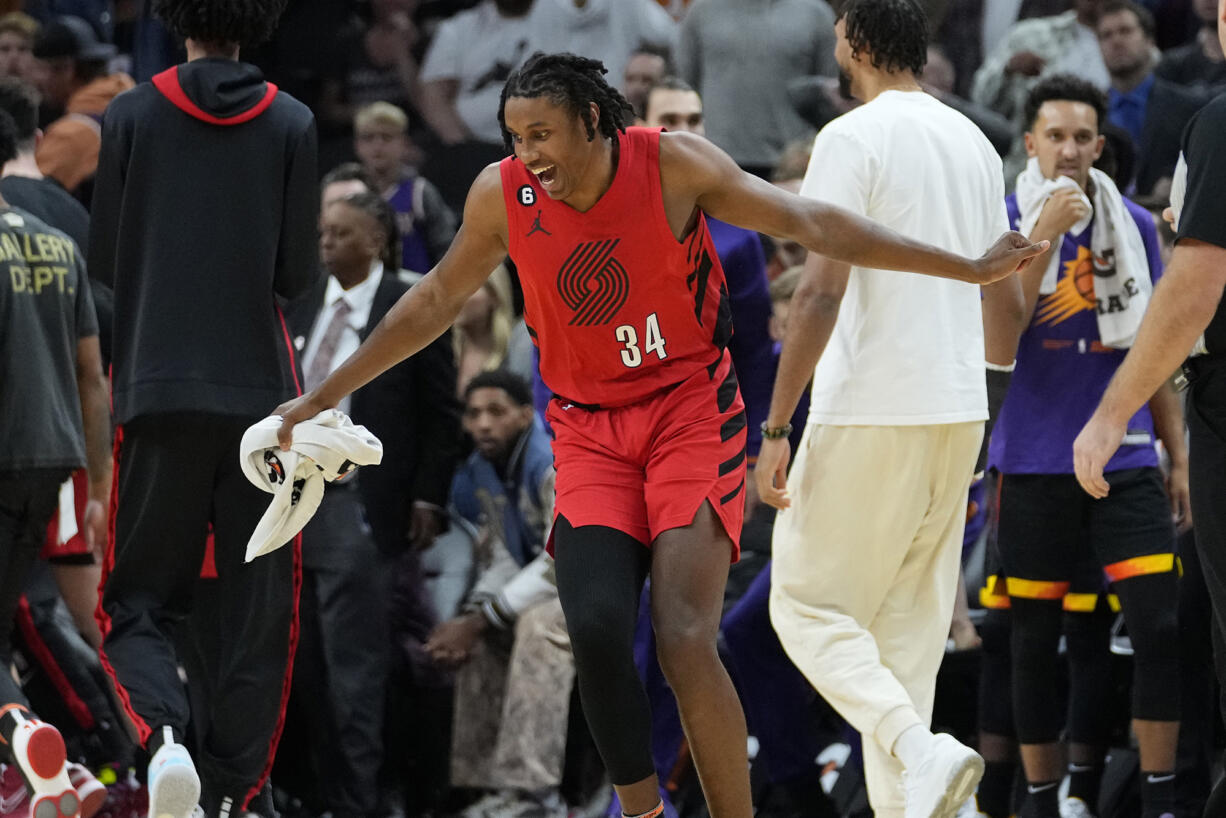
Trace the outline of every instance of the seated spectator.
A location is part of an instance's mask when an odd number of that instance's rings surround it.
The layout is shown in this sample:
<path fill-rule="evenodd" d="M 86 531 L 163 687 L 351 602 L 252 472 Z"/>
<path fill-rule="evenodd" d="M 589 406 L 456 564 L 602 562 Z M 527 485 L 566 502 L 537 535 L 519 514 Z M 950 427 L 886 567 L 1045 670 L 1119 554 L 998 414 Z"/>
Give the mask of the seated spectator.
<path fill-rule="evenodd" d="M 329 205 L 353 195 L 365 192 L 377 192 L 374 181 L 360 163 L 348 162 L 337 166 L 327 173 L 321 181 L 321 215 Z"/>
<path fill-rule="evenodd" d="M 21 12 L 11 12 L 0 17 L 0 77 L 16 77 L 28 81 L 33 81 L 34 60 L 32 50 L 34 41 L 39 31 L 39 25 L 33 18 Z"/>
<path fill-rule="evenodd" d="M 1108 93 L 1107 121 L 1129 132 L 1136 151 L 1136 169 L 1133 186 L 1138 195 L 1153 194 L 1160 183 L 1167 191 L 1179 155 L 1182 133 L 1187 123 L 1206 100 L 1203 96 L 1155 76 L 1154 20 L 1148 10 L 1131 0 L 1110 0 L 1103 9 L 1097 27 L 1103 58 L 1111 77 L 1111 87 Z"/>
<path fill-rule="evenodd" d="M 971 101 L 995 111 L 1010 120 L 1015 134 L 1021 133 L 1027 124 L 1023 122 L 1025 103 L 1030 89 L 1040 78 L 1056 73 L 1068 73 L 1082 77 L 1104 91 L 1111 81 L 1098 46 L 1095 27 L 1105 0 L 1074 0 L 1072 9 L 1060 14 L 1021 20 L 1013 26 L 1000 44 L 988 52 L 972 83 Z M 1005 162 L 1006 185 L 1011 186 L 1016 175 L 1025 164 L 1025 148 L 1018 136 Z"/>
<path fill-rule="evenodd" d="M 491 791 L 465 815 L 524 815 L 565 817 L 568 810 L 558 791 L 562 775 L 575 666 L 552 572 L 554 563 L 544 550 L 553 518 L 554 470 L 549 438 L 535 416 L 529 386 L 522 378 L 502 370 L 478 374 L 465 389 L 464 428 L 474 439 L 475 451 L 456 473 L 450 498 L 456 513 L 479 527 L 483 535 L 477 549 L 478 575 L 463 614 L 438 626 L 425 646 L 437 663 L 457 669 L 451 767 L 452 785 Z"/>
<path fill-rule="evenodd" d="M 744 168 L 766 179 L 787 143 L 807 133 L 811 128 L 793 109 L 787 95 L 787 83 L 792 78 L 811 75 L 836 76 L 834 14 L 825 0 L 799 0 L 795 2 L 762 4 L 747 14 L 741 0 L 706 0 L 691 7 L 682 22 L 676 57 L 679 75 L 698 91 L 705 103 L 708 137 Z"/>
<path fill-rule="evenodd" d="M 134 86 L 133 80 L 125 73 L 108 73 L 108 61 L 118 52 L 114 45 L 101 42 L 91 25 L 79 17 L 63 16 L 44 26 L 34 44 L 33 53 L 39 62 L 38 76 L 44 104 L 49 110 L 61 112 L 61 116 L 48 126 L 36 153 L 37 162 L 43 173 L 59 182 L 67 191 L 88 202 L 92 188 L 92 179 L 96 171 L 101 140 L 99 125 L 103 111 L 117 95 Z"/>
<path fill-rule="evenodd" d="M 335 63 L 330 77 L 323 82 L 318 113 L 322 131 L 346 129 L 359 108 L 381 100 L 406 110 L 416 104 L 418 68 L 413 49 L 418 39 L 418 33 L 412 21 L 411 11 L 418 4 L 413 0 L 370 0 L 368 21 L 356 16 L 339 35 Z"/>
<path fill-rule="evenodd" d="M 670 73 L 669 52 L 647 45 L 640 45 L 627 59 L 623 79 L 623 93 L 634 109 L 636 117 L 640 120 L 644 119 L 647 94 L 650 88 Z"/>
<path fill-rule="evenodd" d="M 969 97 L 974 73 L 983 62 L 984 54 L 993 52 L 1018 20 L 1054 15 L 1066 11 L 1069 5 L 1068 0 L 951 0 L 947 14 L 939 26 L 932 26 L 932 42 L 947 53 L 956 70 L 956 90 L 959 96 Z"/>
<path fill-rule="evenodd" d="M 601 61 L 607 71 L 610 84 L 615 85 L 624 76 L 630 55 L 645 45 L 671 54 L 677 39 L 677 24 L 655 0 L 535 0 L 531 16 L 531 51 L 567 51 Z"/>
<path fill-rule="evenodd" d="M 447 146 L 475 140 L 501 146 L 502 135 L 497 116 L 501 90 L 510 73 L 526 59 L 530 52 L 531 27 L 529 13 L 533 0 L 483 0 L 474 7 L 458 14 L 440 24 L 427 51 L 421 72 L 421 112 L 436 135 Z"/>
<path fill-rule="evenodd" d="M 469 297 L 456 320 L 454 327 L 455 356 L 458 368 L 457 395 L 465 394 L 468 384 L 478 373 L 502 368 L 512 356 L 519 362 L 519 370 L 515 374 L 528 380 L 532 377 L 531 368 L 522 355 L 512 355 L 512 347 L 520 347 L 529 342 L 524 322 L 515 317 L 512 305 L 512 286 L 509 272 L 505 265 L 499 265 L 480 288 Z"/>
<path fill-rule="evenodd" d="M 423 274 L 429 271 L 447 250 L 456 232 L 456 217 L 442 199 L 437 189 L 406 163 L 408 148 L 408 118 L 400 108 L 385 102 L 376 102 L 359 110 L 354 119 L 355 152 L 375 185 L 374 189 L 385 197 L 396 212 L 402 245 L 400 267 Z"/>
<path fill-rule="evenodd" d="M 1193 10 L 1201 25 L 1194 39 L 1186 44 L 1169 49 L 1163 55 L 1155 71 L 1156 77 L 1191 88 L 1208 90 L 1226 85 L 1226 57 L 1217 34 L 1217 0 L 1193 0 Z M 3 46 L 3 40 L 0 36 L 0 50 Z"/>

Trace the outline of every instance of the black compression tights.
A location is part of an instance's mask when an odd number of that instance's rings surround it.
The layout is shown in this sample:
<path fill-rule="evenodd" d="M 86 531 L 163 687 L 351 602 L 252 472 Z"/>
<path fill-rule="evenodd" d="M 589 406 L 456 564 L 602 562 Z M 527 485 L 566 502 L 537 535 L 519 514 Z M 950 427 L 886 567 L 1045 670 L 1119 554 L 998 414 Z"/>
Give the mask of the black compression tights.
<path fill-rule="evenodd" d="M 1155 721 L 1178 721 L 1178 637 L 1175 615 L 1175 574 L 1168 572 L 1129 578 L 1116 583 L 1134 649 L 1132 718 Z M 1014 683 L 1013 693 L 1018 737 L 1023 744 L 1039 744 L 1057 741 L 1066 715 L 1057 707 L 1056 652 L 1062 624 L 1062 612 L 1058 602 L 1012 599 Z M 1089 734 L 1102 731 L 1101 714 L 1087 712 L 1074 715 L 1072 726 L 1088 735 L 1075 737 L 1078 741 L 1090 741 Z M 1106 640 L 1105 632 L 1096 637 L 1091 616 L 1080 622 L 1089 627 L 1083 632 L 1076 628 L 1069 641 L 1070 650 L 1076 650 L 1096 639 Z M 1093 677 L 1096 664 L 1109 659 L 1101 645 L 1093 649 L 1099 654 L 1078 670 Z M 1083 676 L 1081 688 L 1098 684 Z"/>
<path fill-rule="evenodd" d="M 651 563 L 651 550 L 624 532 L 601 526 L 573 527 L 563 516 L 558 517 L 553 531 L 557 584 L 575 659 L 579 691 L 584 713 L 594 740 L 614 785 L 622 786 L 637 783 L 655 772 L 651 754 L 651 722 L 649 702 L 634 663 L 633 646 L 640 595 Z"/>

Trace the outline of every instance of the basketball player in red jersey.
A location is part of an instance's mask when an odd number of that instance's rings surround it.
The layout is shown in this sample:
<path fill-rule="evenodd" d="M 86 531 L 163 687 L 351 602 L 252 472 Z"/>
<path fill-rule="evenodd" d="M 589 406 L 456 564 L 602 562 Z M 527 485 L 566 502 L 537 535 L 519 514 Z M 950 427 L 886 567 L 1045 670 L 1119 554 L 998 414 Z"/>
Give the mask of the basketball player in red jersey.
<path fill-rule="evenodd" d="M 393 308 L 358 351 L 315 390 L 279 408 L 282 446 L 290 445 L 292 425 L 315 415 L 442 334 L 491 269 L 509 253 L 518 268 L 525 294 L 525 320 L 540 351 L 542 379 L 556 394 L 547 412 L 556 435 L 557 503 L 552 540 L 559 592 L 570 632 L 584 713 L 627 816 L 655 816 L 662 810 L 650 752 L 650 712 L 631 656 L 637 601 L 647 573 L 652 574 L 652 610 L 661 664 L 673 689 L 713 818 L 751 817 L 745 721 L 735 691 L 716 653 L 716 638 L 728 566 L 738 555 L 745 471 L 745 420 L 737 383 L 724 347 L 731 331 L 723 274 L 705 226 L 705 212 L 732 224 L 796 240 L 812 251 L 867 267 L 907 270 L 982 284 L 1007 277 L 1045 247 L 1008 233 L 976 261 L 910 240 L 833 206 L 793 196 L 741 171 L 729 156 L 700 136 L 623 126 L 634 119 L 630 105 L 604 81 L 601 63 L 569 54 L 535 55 L 506 81 L 499 113 L 511 157 L 484 169 L 470 189 L 460 231 L 443 260 Z"/>

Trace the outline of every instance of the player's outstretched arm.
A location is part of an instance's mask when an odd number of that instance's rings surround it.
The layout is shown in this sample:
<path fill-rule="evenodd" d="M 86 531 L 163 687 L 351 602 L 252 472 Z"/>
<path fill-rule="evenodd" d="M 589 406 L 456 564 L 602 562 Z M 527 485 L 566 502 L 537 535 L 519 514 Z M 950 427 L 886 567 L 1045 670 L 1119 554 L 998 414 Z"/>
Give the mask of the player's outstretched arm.
<path fill-rule="evenodd" d="M 463 223 L 446 254 L 426 276 L 403 295 L 356 351 L 314 390 L 277 408 L 274 413 L 284 418 L 278 437 L 283 449 L 290 446 L 294 425 L 336 405 L 343 398 L 401 361 L 419 351 L 442 334 L 453 322 L 468 297 L 480 287 L 507 253 L 506 215 L 498 166 L 494 164 L 485 168 L 471 187 L 465 206 Z"/>
<path fill-rule="evenodd" d="M 811 251 L 841 262 L 866 267 L 919 273 L 980 284 L 995 282 L 1024 267 L 1032 257 L 1047 249 L 1047 243 L 1033 243 L 1017 232 L 1006 233 L 980 259 L 968 259 L 920 241 L 909 239 L 883 226 L 836 206 L 794 195 L 742 171 L 728 155 L 707 140 L 686 133 L 666 134 L 661 138 L 661 166 L 666 188 L 677 191 L 685 190 L 703 210 L 718 219 L 769 235 L 794 239 Z"/>

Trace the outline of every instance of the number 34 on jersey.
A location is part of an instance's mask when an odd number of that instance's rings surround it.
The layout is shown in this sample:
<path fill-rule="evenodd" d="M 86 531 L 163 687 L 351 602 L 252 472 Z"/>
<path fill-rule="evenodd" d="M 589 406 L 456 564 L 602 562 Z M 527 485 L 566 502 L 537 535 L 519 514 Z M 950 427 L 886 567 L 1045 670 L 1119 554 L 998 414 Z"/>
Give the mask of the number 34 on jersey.
<path fill-rule="evenodd" d="M 615 330 L 615 338 L 625 346 L 620 353 L 624 365 L 629 368 L 638 368 L 643 362 L 644 355 L 655 353 L 660 361 L 667 358 L 666 341 L 662 334 L 656 312 L 647 317 L 645 322 L 643 347 L 639 348 L 639 335 L 635 326 L 628 324 L 619 325 Z"/>

